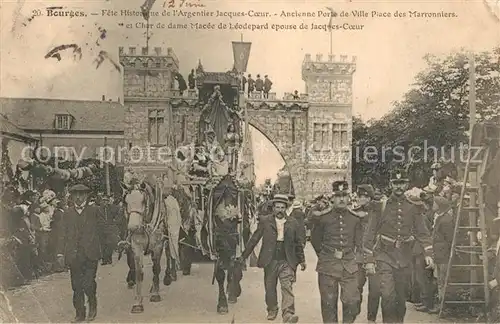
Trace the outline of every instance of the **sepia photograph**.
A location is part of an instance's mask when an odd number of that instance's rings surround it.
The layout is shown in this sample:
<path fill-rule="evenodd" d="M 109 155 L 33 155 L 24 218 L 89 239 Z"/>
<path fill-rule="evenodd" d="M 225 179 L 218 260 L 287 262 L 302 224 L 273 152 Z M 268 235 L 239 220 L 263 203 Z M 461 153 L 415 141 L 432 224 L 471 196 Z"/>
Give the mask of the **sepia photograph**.
<path fill-rule="evenodd" d="M 500 314 L 500 0 L 445 1 L 269 0 L 93 0 L 89 1 L 1 0 L 0 7 L 0 323 L 499 323 Z"/>

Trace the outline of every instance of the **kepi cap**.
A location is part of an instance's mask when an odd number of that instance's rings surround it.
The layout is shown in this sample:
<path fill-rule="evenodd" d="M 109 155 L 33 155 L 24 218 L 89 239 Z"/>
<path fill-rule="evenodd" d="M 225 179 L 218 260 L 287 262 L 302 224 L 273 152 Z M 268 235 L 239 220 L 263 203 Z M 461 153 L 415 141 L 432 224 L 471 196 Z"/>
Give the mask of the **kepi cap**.
<path fill-rule="evenodd" d="M 334 195 L 339 196 L 344 195 L 348 195 L 349 193 L 349 186 L 347 182 L 345 181 L 334 181 L 332 184 L 332 191 Z"/>

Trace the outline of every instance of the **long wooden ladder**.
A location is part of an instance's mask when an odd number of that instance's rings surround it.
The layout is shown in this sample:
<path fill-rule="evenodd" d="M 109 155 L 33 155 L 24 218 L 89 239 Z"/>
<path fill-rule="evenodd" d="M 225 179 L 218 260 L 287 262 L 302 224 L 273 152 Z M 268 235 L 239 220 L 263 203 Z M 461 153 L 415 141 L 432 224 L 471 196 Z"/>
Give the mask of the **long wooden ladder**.
<path fill-rule="evenodd" d="M 489 145 L 485 145 L 475 148 L 469 145 L 468 155 L 455 223 L 454 232 L 449 260 L 447 265 L 444 285 L 440 306 L 439 317 L 442 317 L 444 309 L 450 305 L 470 305 L 482 306 L 486 315 L 490 297 L 490 293 L 488 285 L 488 263 L 487 252 L 488 246 L 485 214 L 484 209 L 484 195 L 481 183 L 481 178 L 485 170 L 490 151 Z M 466 293 L 463 299 L 446 299 L 451 287 L 461 289 Z M 452 281 L 456 271 L 469 274 L 468 280 L 457 282 Z M 467 254 L 468 258 L 459 258 Z M 465 201 L 468 195 L 469 202 Z M 455 293 L 450 295 L 459 295 Z"/>

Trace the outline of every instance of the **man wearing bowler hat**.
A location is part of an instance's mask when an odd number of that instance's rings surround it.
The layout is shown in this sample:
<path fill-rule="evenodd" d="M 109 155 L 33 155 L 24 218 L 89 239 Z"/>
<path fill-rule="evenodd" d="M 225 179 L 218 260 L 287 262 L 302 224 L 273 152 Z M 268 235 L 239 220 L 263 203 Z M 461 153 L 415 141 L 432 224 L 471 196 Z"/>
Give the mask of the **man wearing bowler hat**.
<path fill-rule="evenodd" d="M 365 256 L 365 267 L 367 275 L 377 274 L 380 280 L 380 286 L 382 298 L 382 314 L 384 323 L 403 323 L 406 312 L 406 298 L 408 286 L 411 276 L 412 248 L 416 240 L 424 249 L 426 268 L 433 268 L 434 264 L 432 257 L 432 240 L 424 219 L 425 211 L 423 205 L 417 205 L 409 201 L 404 194 L 408 187 L 408 179 L 403 171 L 396 171 L 391 174 L 390 185 L 393 192 L 384 205 L 380 214 L 375 214 L 369 221 L 363 241 Z"/>
<path fill-rule="evenodd" d="M 278 314 L 277 283 L 279 278 L 281 287 L 282 303 L 282 312 L 283 322 L 288 323 L 294 323 L 298 322 L 298 316 L 295 315 L 293 285 L 296 280 L 296 268 L 300 264 L 302 272 L 306 269 L 306 265 L 304 255 L 303 236 L 303 231 L 294 217 L 286 218 L 286 211 L 289 201 L 287 195 L 277 194 L 273 196 L 273 214 L 264 216 L 259 222 L 257 229 L 249 240 L 245 249 L 242 254 L 240 261 L 246 260 L 262 237 L 262 244 L 257 263 L 258 267 L 264 269 L 265 299 L 268 313 L 267 320 L 274 320 Z"/>
<path fill-rule="evenodd" d="M 70 271 L 71 285 L 73 292 L 73 305 L 76 311 L 74 322 L 90 321 L 94 320 L 97 314 L 96 277 L 98 262 L 101 257 L 101 250 L 98 233 L 98 223 L 102 218 L 102 214 L 98 206 L 88 204 L 90 189 L 82 184 L 78 184 L 71 187 L 69 191 L 73 198 L 74 206 L 70 207 L 65 213 L 63 220 L 63 225 L 58 248 L 58 262 L 69 266 Z M 89 309 L 88 316 L 86 316 L 85 299 L 87 295 Z"/>
<path fill-rule="evenodd" d="M 312 221 L 314 225 L 311 235 L 311 242 L 318 256 L 318 261 L 316 269 L 318 273 L 318 282 L 321 300 L 321 308 L 323 323 L 338 323 L 338 303 L 339 289 L 342 303 L 343 323 L 353 323 L 357 315 L 358 304 L 360 299 L 358 288 L 358 267 L 355 256 L 356 250 L 361 248 L 362 236 L 362 227 L 361 218 L 357 216 L 348 209 L 350 194 L 347 181 L 335 181 L 332 185 L 333 196 L 331 205 L 319 212 L 313 212 Z"/>

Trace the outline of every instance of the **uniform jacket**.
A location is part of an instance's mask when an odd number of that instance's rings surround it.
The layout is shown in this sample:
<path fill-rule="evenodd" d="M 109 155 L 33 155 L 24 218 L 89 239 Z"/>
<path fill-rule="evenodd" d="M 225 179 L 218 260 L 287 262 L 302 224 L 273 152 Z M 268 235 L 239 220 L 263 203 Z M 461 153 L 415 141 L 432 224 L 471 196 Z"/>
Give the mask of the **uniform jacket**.
<path fill-rule="evenodd" d="M 318 261 L 316 271 L 320 273 L 335 276 L 341 276 L 344 269 L 350 273 L 354 273 L 358 270 L 358 266 L 356 262 L 355 252 L 362 247 L 362 222 L 360 218 L 347 209 L 330 209 L 319 216 L 313 216 L 312 220 L 314 224 L 311 234 L 311 242 L 318 256 Z M 340 251 L 342 254 L 342 259 L 336 258 L 336 251 Z"/>
<path fill-rule="evenodd" d="M 242 259 L 247 259 L 262 237 L 262 244 L 257 263 L 258 268 L 263 268 L 271 262 L 274 256 L 277 240 L 277 227 L 274 215 L 269 215 L 263 217 L 259 222 L 256 230 L 252 235 L 248 242 L 246 247 L 242 254 Z M 300 231 L 298 222 L 293 218 L 287 218 L 284 227 L 284 246 L 287 260 L 290 266 L 294 269 L 296 269 L 298 264 L 305 262 L 302 231 Z"/>
<path fill-rule="evenodd" d="M 384 211 L 379 214 L 374 214 L 375 217 L 370 218 L 367 227 L 363 240 L 363 246 L 365 254 L 365 262 L 382 261 L 396 268 L 405 267 L 410 266 L 412 258 L 413 246 L 416 242 L 422 244 L 425 253 L 428 257 L 432 255 L 432 241 L 430 233 L 425 224 L 424 216 L 425 210 L 423 205 L 416 205 L 408 200 L 404 195 L 400 197 L 392 195 L 386 200 Z"/>
<path fill-rule="evenodd" d="M 454 229 L 454 216 L 453 209 L 450 210 L 441 215 L 437 216 L 432 233 L 433 246 L 434 254 L 434 260 L 436 264 L 448 264 L 449 259 L 453 237 Z"/>
<path fill-rule="evenodd" d="M 66 264 L 70 265 L 76 260 L 78 252 L 83 253 L 89 260 L 97 260 L 101 258 L 101 253 L 100 242 L 98 232 L 98 223 L 102 222 L 102 213 L 99 207 L 94 205 L 86 205 L 79 215 L 74 206 L 67 209 L 63 218 L 63 227 L 58 246 L 58 254 L 64 255 Z"/>

